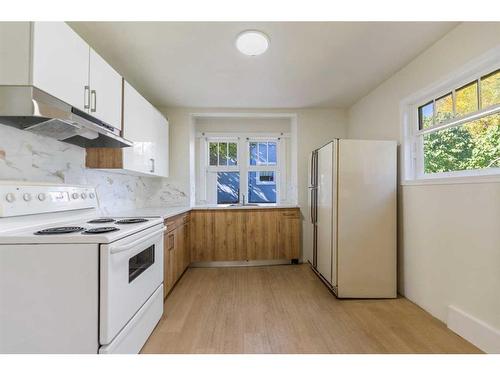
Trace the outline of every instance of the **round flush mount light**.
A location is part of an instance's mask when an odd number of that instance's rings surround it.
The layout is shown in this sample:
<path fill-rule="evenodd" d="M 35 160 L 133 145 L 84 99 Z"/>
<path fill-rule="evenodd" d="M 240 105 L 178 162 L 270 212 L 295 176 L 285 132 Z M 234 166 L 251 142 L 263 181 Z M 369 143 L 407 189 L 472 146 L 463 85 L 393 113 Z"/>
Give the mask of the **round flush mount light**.
<path fill-rule="evenodd" d="M 247 30 L 240 33 L 237 37 L 236 42 L 236 46 L 240 52 L 246 55 L 253 56 L 261 55 L 268 49 L 269 45 L 269 39 L 267 35 L 259 31 L 255 30 Z"/>

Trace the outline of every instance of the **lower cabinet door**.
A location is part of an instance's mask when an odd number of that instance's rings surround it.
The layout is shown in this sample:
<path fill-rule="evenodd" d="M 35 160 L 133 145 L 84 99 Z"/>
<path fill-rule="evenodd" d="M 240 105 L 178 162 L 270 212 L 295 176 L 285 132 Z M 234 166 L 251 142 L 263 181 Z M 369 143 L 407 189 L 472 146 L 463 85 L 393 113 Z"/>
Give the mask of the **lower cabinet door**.
<path fill-rule="evenodd" d="M 191 213 L 190 230 L 191 252 L 191 262 L 213 261 L 215 259 L 214 230 L 215 219 L 214 218 L 216 213 L 215 210 L 198 210 Z"/>
<path fill-rule="evenodd" d="M 298 259 L 300 250 L 300 218 L 289 215 L 282 214 L 279 220 L 278 229 L 278 259 Z"/>
<path fill-rule="evenodd" d="M 247 260 L 266 260 L 279 259 L 277 250 L 278 246 L 278 214 L 276 210 L 270 209 L 265 210 L 251 209 L 246 214 L 246 234 L 247 256 Z"/>
<path fill-rule="evenodd" d="M 175 282 L 174 276 L 175 270 L 175 252 L 176 242 L 175 229 L 165 234 L 164 239 L 164 297 L 166 297 L 169 292 L 172 288 Z"/>
<path fill-rule="evenodd" d="M 247 253 L 246 248 L 245 226 L 246 213 L 245 211 L 233 210 L 222 210 L 215 213 L 214 236 L 215 245 L 213 261 L 235 261 L 246 260 Z"/>

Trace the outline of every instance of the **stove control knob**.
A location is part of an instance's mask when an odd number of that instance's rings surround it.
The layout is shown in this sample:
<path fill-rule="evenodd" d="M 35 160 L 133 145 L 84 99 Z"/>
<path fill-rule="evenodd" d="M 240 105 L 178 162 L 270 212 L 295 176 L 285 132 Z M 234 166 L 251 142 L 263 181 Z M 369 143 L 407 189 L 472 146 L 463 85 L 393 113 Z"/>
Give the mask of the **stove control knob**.
<path fill-rule="evenodd" d="M 10 193 L 6 194 L 5 198 L 7 202 L 11 203 L 15 201 L 16 199 L 15 200 L 15 195 L 13 193 Z"/>
<path fill-rule="evenodd" d="M 44 201 L 46 199 L 46 195 L 43 193 L 39 193 L 37 197 L 39 201 Z"/>
<path fill-rule="evenodd" d="M 23 200 L 27 202 L 31 201 L 32 197 L 31 198 L 31 194 L 27 193 L 24 193 L 23 196 Z"/>
<path fill-rule="evenodd" d="M 77 198 L 78 200 L 79 194 L 77 193 L 73 193 L 72 196 L 72 198 L 76 200 Z"/>
<path fill-rule="evenodd" d="M 87 197 L 86 193 L 81 193 L 80 195 L 82 199 L 86 199 Z"/>
<path fill-rule="evenodd" d="M 90 193 L 89 195 L 90 199 L 94 199 L 95 198 L 95 194 L 94 193 Z"/>

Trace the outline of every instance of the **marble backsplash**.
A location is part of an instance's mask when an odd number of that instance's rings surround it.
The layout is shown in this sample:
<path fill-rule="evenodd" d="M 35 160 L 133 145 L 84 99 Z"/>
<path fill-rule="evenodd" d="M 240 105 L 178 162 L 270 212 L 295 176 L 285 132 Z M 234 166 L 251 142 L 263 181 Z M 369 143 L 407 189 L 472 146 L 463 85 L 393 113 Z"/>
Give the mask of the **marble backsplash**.
<path fill-rule="evenodd" d="M 185 205 L 189 203 L 187 195 L 171 183 L 166 178 L 140 177 L 85 168 L 85 149 L 66 143 L 0 124 L 0 180 L 17 180 L 85 185 L 94 186 L 97 192 L 101 209 L 106 213 L 145 207 Z"/>

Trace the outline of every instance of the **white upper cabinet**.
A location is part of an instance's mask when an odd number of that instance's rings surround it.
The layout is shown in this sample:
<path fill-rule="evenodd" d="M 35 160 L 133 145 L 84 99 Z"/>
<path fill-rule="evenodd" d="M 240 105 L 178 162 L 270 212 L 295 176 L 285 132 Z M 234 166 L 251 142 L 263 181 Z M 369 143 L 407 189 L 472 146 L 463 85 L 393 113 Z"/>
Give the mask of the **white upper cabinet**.
<path fill-rule="evenodd" d="M 0 85 L 32 85 L 49 94 L 84 112 L 88 113 L 118 130 L 121 128 L 122 77 L 75 32 L 64 22 L 14 22 L 10 23 L 0 23 Z"/>
<path fill-rule="evenodd" d="M 90 114 L 112 126 L 117 129 L 121 129 L 122 85 L 122 77 L 101 57 L 92 49 L 90 49 L 90 65 L 89 72 L 90 100 Z"/>
<path fill-rule="evenodd" d="M 89 76 L 89 47 L 65 22 L 34 22 L 33 27 L 32 56 L 32 81 L 33 85 L 46 92 L 81 110 L 86 110 L 85 105 L 88 99 L 87 89 Z"/>
<path fill-rule="evenodd" d="M 123 149 L 123 167 L 128 170 L 142 174 L 152 175 L 164 177 L 168 177 L 168 123 L 164 116 L 132 87 L 129 83 L 125 81 L 123 93 L 123 133 L 124 137 L 134 142 L 133 147 Z"/>

